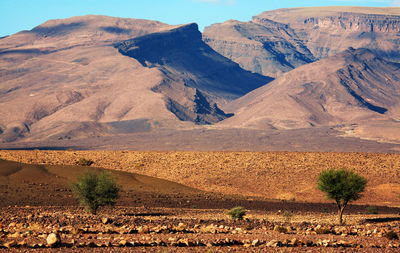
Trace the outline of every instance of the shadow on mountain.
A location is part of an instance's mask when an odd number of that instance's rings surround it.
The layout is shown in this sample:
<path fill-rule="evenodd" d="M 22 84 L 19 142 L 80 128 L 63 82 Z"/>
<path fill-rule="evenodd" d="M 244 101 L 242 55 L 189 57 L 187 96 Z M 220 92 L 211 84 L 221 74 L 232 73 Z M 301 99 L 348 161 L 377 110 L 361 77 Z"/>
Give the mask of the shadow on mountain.
<path fill-rule="evenodd" d="M 106 26 L 108 27 L 100 27 L 100 30 L 102 30 L 109 33 L 120 34 L 128 34 L 130 33 L 130 29 L 126 29 L 118 27 Z"/>
<path fill-rule="evenodd" d="M 69 33 L 73 31 L 78 30 L 87 25 L 86 24 L 85 22 L 73 22 L 75 23 L 65 24 L 61 24 L 53 26 L 37 26 L 30 31 L 40 35 L 47 36 L 58 36 L 60 35 Z"/>

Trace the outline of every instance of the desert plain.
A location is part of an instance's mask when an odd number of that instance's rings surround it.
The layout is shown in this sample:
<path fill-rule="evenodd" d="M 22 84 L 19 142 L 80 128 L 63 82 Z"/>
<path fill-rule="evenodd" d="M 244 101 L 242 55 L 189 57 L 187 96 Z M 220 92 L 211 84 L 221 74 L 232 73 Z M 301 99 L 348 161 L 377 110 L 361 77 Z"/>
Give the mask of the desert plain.
<path fill-rule="evenodd" d="M 275 152 L 197 152 L 191 151 L 157 152 L 123 151 L 85 151 L 1 150 L 0 154 L 1 164 L 1 237 L 2 251 L 22 251 L 115 252 L 137 251 L 142 252 L 257 252 L 269 251 L 288 252 L 334 252 L 339 251 L 376 252 L 397 252 L 400 240 L 385 237 L 389 231 L 400 233 L 400 184 L 399 180 L 400 154 L 359 153 Z M 99 168 L 109 169 L 116 175 L 123 190 L 115 207 L 103 207 L 96 216 L 86 212 L 73 197 L 69 186 L 86 167 L 74 165 L 81 157 L 95 162 L 88 169 L 95 170 Z M 345 211 L 345 225 L 338 226 L 336 206 L 319 191 L 316 185 L 318 175 L 323 169 L 349 168 L 367 178 L 368 183 L 362 198 L 352 203 Z M 243 206 L 247 211 L 243 221 L 234 220 L 225 213 L 234 206 Z M 61 240 L 51 246 L 47 243 L 47 237 L 54 232 Z"/>

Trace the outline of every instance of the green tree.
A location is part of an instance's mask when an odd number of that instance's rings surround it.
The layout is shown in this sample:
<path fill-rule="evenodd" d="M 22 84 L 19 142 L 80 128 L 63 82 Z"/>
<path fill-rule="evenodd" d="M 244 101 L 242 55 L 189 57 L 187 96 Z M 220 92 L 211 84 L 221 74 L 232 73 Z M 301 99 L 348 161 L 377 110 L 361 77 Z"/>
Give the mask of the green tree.
<path fill-rule="evenodd" d="M 327 198 L 335 200 L 338 208 L 339 222 L 341 226 L 343 222 L 342 215 L 343 217 L 343 212 L 349 202 L 360 198 L 363 191 L 364 191 L 367 181 L 365 178 L 351 171 L 344 169 L 336 170 L 330 169 L 332 170 L 326 170 L 321 172 L 318 179 L 318 189 L 326 193 Z"/>
<path fill-rule="evenodd" d="M 87 211 L 91 212 L 92 214 L 96 214 L 98 208 L 102 206 L 113 206 L 119 197 L 120 186 L 117 185 L 115 177 L 109 172 L 104 171 L 101 173 L 86 170 L 83 175 L 79 176 L 76 182 L 71 185 L 71 188 L 74 195 L 77 198 L 81 205 L 85 207 Z"/>

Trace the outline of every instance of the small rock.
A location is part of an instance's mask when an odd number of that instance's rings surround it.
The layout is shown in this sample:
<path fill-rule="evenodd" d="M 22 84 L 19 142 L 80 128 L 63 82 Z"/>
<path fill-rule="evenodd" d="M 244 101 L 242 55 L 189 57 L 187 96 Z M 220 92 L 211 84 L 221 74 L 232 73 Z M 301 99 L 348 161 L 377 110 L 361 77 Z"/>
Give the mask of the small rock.
<path fill-rule="evenodd" d="M 2 245 L 6 248 L 10 248 L 18 246 L 16 245 L 18 244 L 14 241 L 10 241 L 5 243 Z"/>
<path fill-rule="evenodd" d="M 252 241 L 252 246 L 259 246 L 261 244 L 259 240 L 257 239 L 256 239 Z"/>
<path fill-rule="evenodd" d="M 17 243 L 18 247 L 26 247 L 27 246 L 27 242 L 26 244 L 25 240 L 22 241 Z"/>
<path fill-rule="evenodd" d="M 296 238 L 291 239 L 288 243 L 288 245 L 294 247 L 299 246 L 303 245 L 301 244 L 303 243 Z"/>
<path fill-rule="evenodd" d="M 47 245 L 51 247 L 55 247 L 59 245 L 61 243 L 61 239 L 59 235 L 55 233 L 52 233 L 48 235 L 46 241 L 47 241 Z"/>
<path fill-rule="evenodd" d="M 276 240 L 272 240 L 265 245 L 268 247 L 278 247 L 282 245 L 282 243 L 280 241 Z"/>
<path fill-rule="evenodd" d="M 17 238 L 21 236 L 22 235 L 18 232 L 16 232 L 8 236 L 9 237 L 13 238 Z"/>

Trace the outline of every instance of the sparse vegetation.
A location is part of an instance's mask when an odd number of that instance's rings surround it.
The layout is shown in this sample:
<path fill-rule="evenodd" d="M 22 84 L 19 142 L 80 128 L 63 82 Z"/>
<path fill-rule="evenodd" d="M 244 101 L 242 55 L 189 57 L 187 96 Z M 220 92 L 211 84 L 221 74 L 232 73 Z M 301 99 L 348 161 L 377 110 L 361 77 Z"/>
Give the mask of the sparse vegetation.
<path fill-rule="evenodd" d="M 378 211 L 376 206 L 368 206 L 366 210 L 367 212 L 367 214 L 378 214 Z"/>
<path fill-rule="evenodd" d="M 292 218 L 293 214 L 290 212 L 285 210 L 282 215 L 284 216 L 286 222 L 290 222 Z"/>
<path fill-rule="evenodd" d="M 91 166 L 94 162 L 94 161 L 90 159 L 81 158 L 75 162 L 76 165 L 83 166 Z"/>
<path fill-rule="evenodd" d="M 277 225 L 277 226 L 274 227 L 274 231 L 276 231 L 280 233 L 287 233 L 288 231 L 288 229 L 286 227 Z"/>
<path fill-rule="evenodd" d="M 77 181 L 71 185 L 71 188 L 75 197 L 79 200 L 80 204 L 93 214 L 96 214 L 98 208 L 102 206 L 113 206 L 118 198 L 119 196 L 120 186 L 116 185 L 116 180 L 111 173 L 105 171 L 101 173 L 97 173 L 93 171 L 86 171 L 83 175 L 79 177 Z"/>
<path fill-rule="evenodd" d="M 391 230 L 384 234 L 384 238 L 385 237 L 390 240 L 396 240 L 394 239 L 398 240 L 399 238 L 397 233 Z"/>
<path fill-rule="evenodd" d="M 364 191 L 367 181 L 365 178 L 351 171 L 344 169 L 336 170 L 330 169 L 332 170 L 326 170 L 321 172 L 318 179 L 318 189 L 326 193 L 326 196 L 330 199 L 335 200 L 338 208 L 339 224 L 342 225 L 343 223 L 343 214 L 344 210 L 349 202 L 358 199 L 362 196 L 360 194 Z"/>
<path fill-rule="evenodd" d="M 237 207 L 235 207 L 228 211 L 227 214 L 231 216 L 232 219 L 239 220 L 243 220 L 244 215 L 245 217 L 246 211 L 243 207 L 239 206 Z"/>

